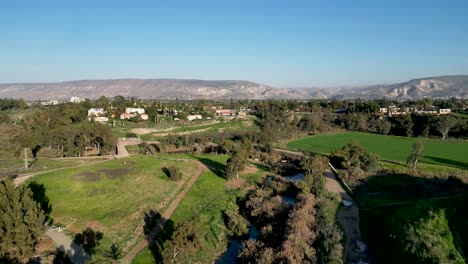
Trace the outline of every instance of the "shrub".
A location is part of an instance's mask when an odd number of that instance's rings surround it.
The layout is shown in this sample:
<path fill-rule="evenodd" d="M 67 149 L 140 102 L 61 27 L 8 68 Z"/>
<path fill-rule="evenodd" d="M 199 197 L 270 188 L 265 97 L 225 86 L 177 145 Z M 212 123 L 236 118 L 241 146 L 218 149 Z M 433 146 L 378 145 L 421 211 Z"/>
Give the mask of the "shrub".
<path fill-rule="evenodd" d="M 164 168 L 165 173 L 167 174 L 170 179 L 174 181 L 178 181 L 182 179 L 182 174 L 180 170 L 176 167 L 174 166 L 171 166 Z"/>

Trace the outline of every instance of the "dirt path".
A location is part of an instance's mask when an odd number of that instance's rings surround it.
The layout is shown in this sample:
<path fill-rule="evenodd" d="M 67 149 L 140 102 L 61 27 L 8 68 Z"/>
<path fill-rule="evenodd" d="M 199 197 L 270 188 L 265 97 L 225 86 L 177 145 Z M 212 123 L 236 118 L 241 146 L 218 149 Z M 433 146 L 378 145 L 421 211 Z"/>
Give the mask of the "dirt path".
<path fill-rule="evenodd" d="M 205 165 L 198 161 L 197 162 L 198 167 L 195 173 L 189 181 L 187 185 L 181 193 L 177 196 L 175 200 L 173 200 L 165 212 L 163 213 L 156 226 L 145 239 L 136 245 L 127 255 L 122 258 L 121 262 L 125 264 L 130 264 L 138 253 L 149 245 L 149 241 L 153 241 L 157 236 L 163 229 L 165 224 L 170 218 L 179 204 L 199 177 L 207 168 Z"/>
<path fill-rule="evenodd" d="M 83 250 L 83 248 L 72 241 L 67 235 L 62 232 L 54 231 L 49 231 L 46 235 L 51 238 L 54 242 L 57 248 L 67 254 L 71 261 L 75 264 L 84 264 L 88 261 L 91 260 L 91 256 Z"/>
<path fill-rule="evenodd" d="M 330 171 L 325 173 L 326 179 L 326 186 L 328 191 L 330 192 L 339 194 L 342 200 L 353 202 L 351 206 L 343 206 L 338 210 L 337 217 L 337 221 L 343 228 L 346 239 L 343 256 L 344 262 L 345 264 L 352 263 L 371 263 L 369 256 L 362 240 L 359 223 L 359 209 L 354 201 L 345 191 L 337 180 L 334 174 Z"/>

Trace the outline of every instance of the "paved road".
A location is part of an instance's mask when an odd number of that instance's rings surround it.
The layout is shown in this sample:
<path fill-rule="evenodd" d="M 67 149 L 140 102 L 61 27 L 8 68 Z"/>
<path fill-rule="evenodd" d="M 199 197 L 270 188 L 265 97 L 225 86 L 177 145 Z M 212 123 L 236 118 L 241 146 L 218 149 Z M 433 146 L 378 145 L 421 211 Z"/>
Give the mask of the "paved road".
<path fill-rule="evenodd" d="M 74 264 L 84 264 L 88 261 L 91 260 L 91 256 L 83 250 L 83 248 L 72 241 L 67 235 L 62 232 L 52 231 L 45 234 L 53 240 L 59 250 L 61 250 L 66 253 Z"/>
<path fill-rule="evenodd" d="M 159 220 L 156 226 L 145 239 L 135 246 L 128 254 L 121 259 L 122 263 L 127 264 L 131 263 L 132 261 L 138 253 L 149 245 L 149 241 L 153 241 L 157 236 L 163 229 L 165 224 L 170 218 L 177 207 L 182 200 L 199 177 L 207 168 L 205 165 L 198 161 L 197 162 L 198 168 L 194 176 L 192 176 L 184 190 L 178 195 L 176 199 L 172 201 L 168 208 L 163 214 Z"/>

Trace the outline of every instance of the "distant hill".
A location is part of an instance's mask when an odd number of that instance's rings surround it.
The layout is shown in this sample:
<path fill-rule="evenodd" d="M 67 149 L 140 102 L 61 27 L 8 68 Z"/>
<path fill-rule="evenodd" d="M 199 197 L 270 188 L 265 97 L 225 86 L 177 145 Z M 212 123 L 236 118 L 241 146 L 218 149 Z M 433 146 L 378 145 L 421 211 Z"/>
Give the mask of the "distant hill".
<path fill-rule="evenodd" d="M 265 85 L 247 81 L 227 80 L 208 81 L 204 80 L 158 79 L 127 79 L 71 81 L 54 83 L 28 83 L 0 84 L 0 98 L 20 98 L 31 100 L 68 99 L 73 96 L 85 98 L 97 98 L 103 95 L 110 97 L 118 95 L 144 98 L 179 99 L 185 100 L 196 99 L 286 99 L 296 99 L 300 100 L 313 99 L 352 99 L 356 98 L 373 99 L 385 97 L 400 100 L 417 99 L 426 97 L 439 98 L 459 97 L 468 99 L 468 75 L 461 76 L 449 76 L 415 79 L 404 83 L 384 85 L 375 85 L 363 87 L 323 88 L 278 89 Z"/>
<path fill-rule="evenodd" d="M 389 98 L 399 100 L 404 100 L 419 99 L 427 97 L 432 98 L 449 98 L 453 97 L 464 98 L 468 98 L 468 75 L 460 75 L 458 76 L 445 76 L 414 79 L 403 83 L 384 85 L 375 85 L 363 87 L 342 88 L 334 91 L 330 90 L 328 92 L 323 89 L 320 90 L 326 95 L 337 99 L 355 99 L 353 98 L 370 99 Z"/>

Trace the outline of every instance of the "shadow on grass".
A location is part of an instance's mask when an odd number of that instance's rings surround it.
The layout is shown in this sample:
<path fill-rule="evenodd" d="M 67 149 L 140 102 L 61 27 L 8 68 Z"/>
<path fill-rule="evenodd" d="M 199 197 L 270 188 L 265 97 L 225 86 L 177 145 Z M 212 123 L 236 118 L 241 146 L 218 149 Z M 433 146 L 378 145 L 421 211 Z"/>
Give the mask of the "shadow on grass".
<path fill-rule="evenodd" d="M 193 155 L 191 155 L 189 156 L 201 162 L 215 174 L 220 177 L 224 179 L 226 179 L 225 173 L 225 165 L 217 161 Z"/>
<path fill-rule="evenodd" d="M 464 162 L 456 161 L 442 158 L 438 157 L 430 156 L 424 156 L 424 158 L 434 161 L 434 164 L 441 164 L 441 163 L 446 165 L 460 168 L 464 169 L 468 169 L 468 163 Z"/>
<path fill-rule="evenodd" d="M 48 217 L 52 211 L 52 206 L 50 203 L 49 199 L 46 194 L 46 190 L 44 185 L 33 181 L 28 184 L 28 186 L 31 190 L 33 195 L 32 196 L 33 200 L 40 205 L 41 208 L 44 212 L 46 216 L 46 221 L 48 221 L 52 222 L 52 219 Z"/>
<path fill-rule="evenodd" d="M 149 248 L 152 253 L 156 263 L 162 263 L 164 246 L 165 241 L 170 239 L 175 229 L 173 220 L 162 218 L 160 214 L 152 209 L 147 212 L 145 212 L 144 219 L 144 230 L 145 238 L 149 244 Z M 155 233 L 158 233 L 155 237 Z"/>

